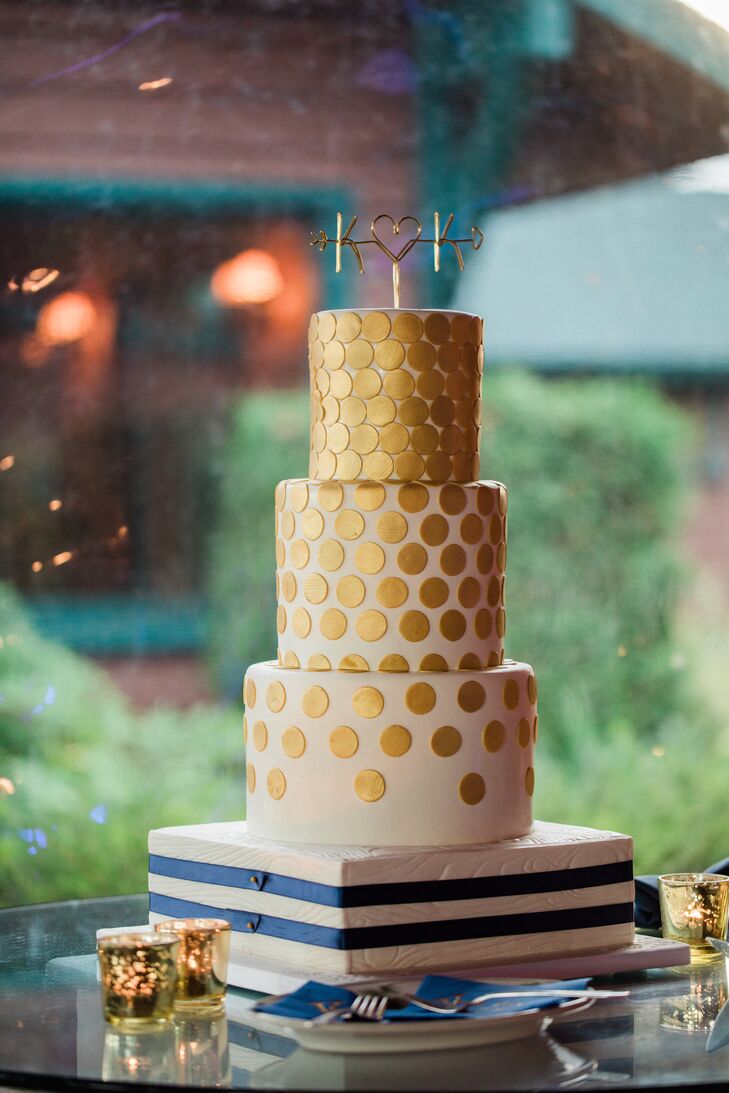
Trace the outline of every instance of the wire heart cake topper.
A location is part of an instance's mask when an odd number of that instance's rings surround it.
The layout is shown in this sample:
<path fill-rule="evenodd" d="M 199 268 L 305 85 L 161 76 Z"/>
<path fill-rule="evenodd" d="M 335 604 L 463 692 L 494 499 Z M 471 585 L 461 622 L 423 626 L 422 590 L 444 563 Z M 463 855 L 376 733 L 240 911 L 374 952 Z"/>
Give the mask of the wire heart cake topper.
<path fill-rule="evenodd" d="M 440 271 L 440 250 L 446 244 L 453 248 L 460 272 L 465 269 L 461 246 L 470 243 L 475 251 L 483 244 L 484 236 L 480 228 L 473 226 L 469 238 L 450 238 L 448 234 L 453 224 L 454 214 L 450 214 L 442 231 L 439 212 L 434 213 L 434 238 L 423 238 L 421 221 L 410 214 L 396 220 L 388 214 L 379 214 L 373 220 L 370 227 L 370 238 L 358 240 L 350 238 L 358 219 L 354 214 L 344 232 L 342 214 L 338 211 L 336 236 L 330 238 L 325 231 L 311 232 L 310 246 L 317 246 L 322 253 L 330 243 L 335 245 L 335 271 L 341 273 L 343 248 L 350 247 L 355 256 L 359 270 L 363 274 L 365 270 L 360 247 L 373 244 L 392 262 L 393 296 L 393 306 L 398 309 L 400 302 L 400 263 L 417 244 L 424 243 L 433 245 L 434 271 Z M 380 222 L 389 222 L 394 240 L 401 236 L 403 226 L 409 224 L 416 226 L 414 232 L 408 235 L 400 249 L 396 251 L 383 237 L 382 229 L 377 230 Z"/>

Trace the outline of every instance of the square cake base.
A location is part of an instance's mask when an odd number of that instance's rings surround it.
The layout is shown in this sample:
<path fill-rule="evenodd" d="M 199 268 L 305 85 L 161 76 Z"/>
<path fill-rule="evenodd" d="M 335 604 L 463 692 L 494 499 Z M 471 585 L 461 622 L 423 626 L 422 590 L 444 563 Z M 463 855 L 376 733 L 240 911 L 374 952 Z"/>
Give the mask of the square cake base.
<path fill-rule="evenodd" d="M 150 915 L 153 922 L 165 917 L 218 916 L 232 922 L 232 962 L 244 966 L 249 960 L 275 963 L 308 976 L 328 973 L 360 976 L 505 966 L 610 951 L 633 944 L 632 840 L 622 834 L 538 822 L 530 835 L 498 843 L 448 848 L 375 848 L 314 846 L 274 843 L 249 835 L 244 822 L 159 829 L 150 833 Z"/>

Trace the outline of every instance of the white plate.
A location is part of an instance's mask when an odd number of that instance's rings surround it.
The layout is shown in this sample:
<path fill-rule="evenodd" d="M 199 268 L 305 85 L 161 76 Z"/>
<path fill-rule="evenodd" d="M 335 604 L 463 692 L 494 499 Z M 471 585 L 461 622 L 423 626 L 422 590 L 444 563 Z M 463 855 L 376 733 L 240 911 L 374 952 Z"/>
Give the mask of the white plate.
<path fill-rule="evenodd" d="M 346 1021 L 327 1024 L 252 1011 L 246 1013 L 246 1023 L 255 1028 L 293 1039 L 307 1050 L 345 1054 L 370 1054 L 441 1050 L 499 1043 L 533 1036 L 547 1026 L 558 1012 L 572 1012 L 592 1006 L 594 998 L 570 1000 L 548 1010 L 528 1010 L 513 1014 L 455 1019 L 400 1021 L 378 1023 Z"/>

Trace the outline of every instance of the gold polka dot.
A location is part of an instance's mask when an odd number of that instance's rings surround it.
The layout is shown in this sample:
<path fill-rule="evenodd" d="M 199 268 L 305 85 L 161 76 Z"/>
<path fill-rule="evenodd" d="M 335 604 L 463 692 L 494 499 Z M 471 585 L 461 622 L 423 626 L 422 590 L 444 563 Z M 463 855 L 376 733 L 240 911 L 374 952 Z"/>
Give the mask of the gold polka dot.
<path fill-rule="evenodd" d="M 491 607 L 496 607 L 500 600 L 501 588 L 501 582 L 499 578 L 493 575 L 489 581 L 487 592 L 487 601 Z"/>
<path fill-rule="evenodd" d="M 302 731 L 298 727 L 292 726 L 284 731 L 281 738 L 281 743 L 282 749 L 287 756 L 291 758 L 298 758 L 304 753 L 306 746 L 306 740 Z"/>
<path fill-rule="evenodd" d="M 356 370 L 365 369 L 372 363 L 374 354 L 373 348 L 369 341 L 362 339 L 357 339 L 348 345 L 346 351 L 346 362 L 349 367 Z"/>
<path fill-rule="evenodd" d="M 303 568 L 309 563 L 309 548 L 307 544 L 304 540 L 298 539 L 291 544 L 291 562 L 298 570 Z"/>
<path fill-rule="evenodd" d="M 535 782 L 535 775 L 534 768 L 530 766 L 527 770 L 525 776 L 525 789 L 528 796 L 532 797 L 534 792 Z"/>
<path fill-rule="evenodd" d="M 383 387 L 386 394 L 391 398 L 398 401 L 408 397 L 413 393 L 415 386 L 415 382 L 412 376 L 407 372 L 403 370 L 399 370 L 386 374 L 383 379 Z"/>
<path fill-rule="evenodd" d="M 497 568 L 502 572 L 504 572 L 506 565 L 507 546 L 502 542 L 498 547 L 496 553 L 496 560 Z"/>
<path fill-rule="evenodd" d="M 472 316 L 464 313 L 456 313 L 451 316 L 451 336 L 453 341 L 459 345 L 463 344 L 470 338 L 471 324 Z"/>
<path fill-rule="evenodd" d="M 442 395 L 433 401 L 430 407 L 430 418 L 435 425 L 442 426 L 448 426 L 453 422 L 456 411 L 454 401 L 446 395 Z"/>
<path fill-rule="evenodd" d="M 280 512 L 283 508 L 285 503 L 286 489 L 286 482 L 282 481 L 277 484 L 274 491 L 275 505 L 276 509 Z"/>
<path fill-rule="evenodd" d="M 343 488 L 339 482 L 328 482 L 320 485 L 318 490 L 317 499 L 318 507 L 330 512 L 335 511 L 341 506 L 343 499 Z"/>
<path fill-rule="evenodd" d="M 330 608 L 323 613 L 319 624 L 322 635 L 331 640 L 337 640 L 346 632 L 347 626 L 347 620 L 345 615 L 338 608 Z"/>
<path fill-rule="evenodd" d="M 397 477 L 402 481 L 409 482 L 418 480 L 422 478 L 424 470 L 424 462 L 421 456 L 414 452 L 410 451 L 403 451 L 395 457 L 395 469 Z"/>
<path fill-rule="evenodd" d="M 438 514 L 433 514 L 424 518 L 420 525 L 420 535 L 424 542 L 431 546 L 436 546 L 441 544 L 447 539 L 449 530 L 448 523 L 442 515 Z"/>
<path fill-rule="evenodd" d="M 277 609 L 277 631 L 281 634 L 285 631 L 287 619 L 286 609 L 280 604 Z"/>
<path fill-rule="evenodd" d="M 294 575 L 290 572 L 286 572 L 283 577 L 282 587 L 284 597 L 289 603 L 296 597 L 297 585 Z"/>
<path fill-rule="evenodd" d="M 401 452 L 409 445 L 409 434 L 406 428 L 401 424 L 394 422 L 384 427 L 380 433 L 380 446 L 386 452 L 394 454 Z"/>
<path fill-rule="evenodd" d="M 468 577 L 459 583 L 458 594 L 459 603 L 464 607 L 469 608 L 475 607 L 480 598 L 481 592 L 481 588 L 479 582 L 474 578 Z"/>
<path fill-rule="evenodd" d="M 309 614 L 306 609 L 300 607 L 293 613 L 292 623 L 295 634 L 301 638 L 305 638 L 309 633 L 311 629 L 311 619 Z"/>
<path fill-rule="evenodd" d="M 428 491 L 424 485 L 412 481 L 401 486 L 398 491 L 398 502 L 400 507 L 406 512 L 413 513 L 421 511 L 428 504 Z"/>
<path fill-rule="evenodd" d="M 466 393 L 467 387 L 467 383 L 466 376 L 460 372 L 452 372 L 447 375 L 444 386 L 446 393 L 451 399 L 458 400 L 463 398 Z"/>
<path fill-rule="evenodd" d="M 338 337 L 345 342 L 349 342 L 356 338 L 360 332 L 362 323 L 359 315 L 354 312 L 346 312 L 336 315 L 336 332 Z"/>
<path fill-rule="evenodd" d="M 506 515 L 508 507 L 508 502 L 507 491 L 503 485 L 499 485 L 499 491 L 498 502 L 499 512 L 504 516 Z"/>
<path fill-rule="evenodd" d="M 405 701 L 408 708 L 411 712 L 420 715 L 428 713 L 434 708 L 436 701 L 436 695 L 434 689 L 427 683 L 420 682 L 411 685 L 406 692 Z"/>
<path fill-rule="evenodd" d="M 328 369 L 333 371 L 342 367 L 345 359 L 345 349 L 341 341 L 336 340 L 332 340 L 325 346 L 323 360 L 324 366 Z"/>
<path fill-rule="evenodd" d="M 462 684 L 458 692 L 458 704 L 465 712 L 474 712 L 480 709 L 484 704 L 486 697 L 486 693 L 483 687 L 478 681 L 471 680 Z"/>
<path fill-rule="evenodd" d="M 307 670 L 312 671 L 331 671 L 331 663 L 325 655 L 321 654 L 313 654 L 309 659 L 307 663 Z"/>
<path fill-rule="evenodd" d="M 450 337 L 450 322 L 448 317 L 442 313 L 434 312 L 426 318 L 424 326 L 426 337 L 432 342 L 438 344 L 444 343 L 448 341 Z"/>
<path fill-rule="evenodd" d="M 423 325 L 421 319 L 416 315 L 409 312 L 401 312 L 395 318 L 392 329 L 395 337 L 400 338 L 406 342 L 415 342 L 422 336 L 423 330 Z"/>
<path fill-rule="evenodd" d="M 527 682 L 527 690 L 529 701 L 533 704 L 535 704 L 537 700 L 537 687 L 535 675 L 529 674 Z"/>
<path fill-rule="evenodd" d="M 412 610 L 404 613 L 399 622 L 399 629 L 400 633 L 406 640 L 416 642 L 423 640 L 427 636 L 430 631 L 430 625 L 426 616 L 420 611 Z"/>
<path fill-rule="evenodd" d="M 335 531 L 342 539 L 351 541 L 360 537 L 364 529 L 364 520 L 361 514 L 355 510 L 351 509 L 343 509 L 337 516 L 335 520 Z"/>
<path fill-rule="evenodd" d="M 244 715 L 243 720 L 243 738 L 244 746 L 247 742 L 248 736 L 248 724 L 247 717 L 248 716 Z"/>
<path fill-rule="evenodd" d="M 462 743 L 462 738 L 460 732 L 455 728 L 451 726 L 442 726 L 434 731 L 430 740 L 430 747 L 434 754 L 440 757 L 448 757 L 458 752 Z"/>
<path fill-rule="evenodd" d="M 378 373 L 373 368 L 366 368 L 356 373 L 353 382 L 353 387 L 355 395 L 364 400 L 369 400 L 377 396 L 382 386 L 382 381 Z"/>
<path fill-rule="evenodd" d="M 370 669 L 367 660 L 361 656 L 356 654 L 348 654 L 341 659 L 337 670 L 354 672 L 369 671 Z"/>
<path fill-rule="evenodd" d="M 488 544 L 483 544 L 479 549 L 476 558 L 477 569 L 483 574 L 487 574 L 492 570 L 494 561 L 494 552 L 492 547 Z"/>
<path fill-rule="evenodd" d="M 354 481 L 359 475 L 362 468 L 362 461 L 360 456 L 355 452 L 351 450 L 346 450 L 337 456 L 337 462 L 336 467 L 338 476 L 346 481 Z"/>
<path fill-rule="evenodd" d="M 300 668 L 300 663 L 298 658 L 295 653 L 289 650 L 285 654 L 283 660 L 283 666 L 290 669 L 296 669 Z"/>
<path fill-rule="evenodd" d="M 267 687 L 266 700 L 268 707 L 272 712 L 280 712 L 284 707 L 286 700 L 286 694 L 285 689 L 279 681 L 275 681 Z"/>
<path fill-rule="evenodd" d="M 382 341 L 389 335 L 391 326 L 390 321 L 387 315 L 381 312 L 374 311 L 365 314 L 362 319 L 362 326 L 361 330 L 362 336 L 376 342 Z"/>
<path fill-rule="evenodd" d="M 306 578 L 304 582 L 304 595 L 307 601 L 313 604 L 318 604 L 324 601 L 328 594 L 328 584 L 325 578 L 321 574 L 313 573 Z"/>
<path fill-rule="evenodd" d="M 249 763 L 246 769 L 246 780 L 248 792 L 252 794 L 255 790 L 256 782 L 256 773 L 253 764 Z"/>
<path fill-rule="evenodd" d="M 466 653 L 461 658 L 458 665 L 459 669 L 468 670 L 480 670 L 483 666 L 480 657 L 474 653 Z"/>
<path fill-rule="evenodd" d="M 354 711 L 361 716 L 367 718 L 373 718 L 379 716 L 383 709 L 384 705 L 384 700 L 383 696 L 379 690 L 370 686 L 364 686 L 357 689 L 354 694 L 352 699 L 352 703 Z"/>
<path fill-rule="evenodd" d="M 422 603 L 429 608 L 436 608 L 441 606 L 445 603 L 449 596 L 449 589 L 447 583 L 440 578 L 435 577 L 425 580 L 420 587 L 419 596 Z"/>
<path fill-rule="evenodd" d="M 472 399 L 468 398 L 464 398 L 452 403 L 455 422 L 465 429 L 465 428 L 473 426 L 475 415 L 475 405 Z"/>
<path fill-rule="evenodd" d="M 516 680 L 510 679 L 504 685 L 502 694 L 504 706 L 509 710 L 514 710 L 517 706 L 519 702 L 520 696 L 519 686 Z"/>
<path fill-rule="evenodd" d="M 460 531 L 463 541 L 469 544 L 475 544 L 480 541 L 483 533 L 483 525 L 482 521 L 478 515 L 472 513 L 465 516 L 462 520 L 460 526 Z"/>
<path fill-rule="evenodd" d="M 486 792 L 486 788 L 483 778 L 477 773 L 469 773 L 462 778 L 459 785 L 459 795 L 461 799 L 465 804 L 472 805 L 478 804 L 483 798 Z"/>
<path fill-rule="evenodd" d="M 380 612 L 376 610 L 369 610 L 362 613 L 356 620 L 356 629 L 359 636 L 366 641 L 375 641 L 380 639 L 384 635 L 387 630 L 387 621 L 384 615 Z"/>
<path fill-rule="evenodd" d="M 449 610 L 442 615 L 439 624 L 439 628 L 441 633 L 446 640 L 453 641 L 461 640 L 466 631 L 466 620 L 460 611 L 454 610 Z"/>
<path fill-rule="evenodd" d="M 342 578 L 337 585 L 336 595 L 340 602 L 345 606 L 351 608 L 356 607 L 361 604 L 365 597 L 365 586 L 361 579 L 353 575 L 349 575 Z"/>
<path fill-rule="evenodd" d="M 352 449 L 362 455 L 372 452 L 378 444 L 378 434 L 374 426 L 367 424 L 363 424 L 352 429 L 350 442 Z"/>
<path fill-rule="evenodd" d="M 336 317 L 330 312 L 323 312 L 318 315 L 318 335 L 322 342 L 326 342 L 333 338 L 336 330 Z"/>
<path fill-rule="evenodd" d="M 353 383 L 351 375 L 343 369 L 331 373 L 329 393 L 338 400 L 342 400 L 351 394 Z M 357 390 L 356 394 L 361 394 Z"/>
<path fill-rule="evenodd" d="M 449 515 L 455 515 L 461 512 L 464 508 L 466 504 L 466 494 L 462 487 L 454 484 L 449 483 L 441 488 L 439 494 L 439 503 L 442 510 Z"/>
<path fill-rule="evenodd" d="M 538 733 L 538 716 L 535 716 L 533 726 L 533 741 L 535 745 L 537 743 Z"/>
<path fill-rule="evenodd" d="M 501 517 L 497 514 L 493 514 L 490 519 L 489 526 L 489 539 L 493 545 L 497 545 L 501 539 L 502 533 L 502 522 Z"/>
<path fill-rule="evenodd" d="M 367 477 L 377 480 L 382 480 L 391 477 L 393 470 L 393 462 L 390 456 L 384 452 L 375 451 L 364 457 L 363 467 Z"/>
<path fill-rule="evenodd" d="M 359 744 L 359 740 L 356 732 L 352 729 L 346 726 L 340 726 L 331 732 L 329 738 L 329 748 L 333 755 L 340 758 L 349 758 L 357 752 Z"/>
<path fill-rule="evenodd" d="M 255 705 L 256 699 L 256 686 L 252 678 L 248 677 L 245 681 L 244 690 L 244 698 L 246 706 L 251 707 Z"/>
<path fill-rule="evenodd" d="M 307 509 L 301 517 L 301 527 L 304 534 L 309 540 L 317 540 L 321 535 L 324 528 L 324 521 L 320 512 L 315 509 Z"/>
<path fill-rule="evenodd" d="M 321 717 L 326 711 L 329 705 L 329 697 L 327 692 L 321 686 L 313 686 L 306 690 L 302 698 L 302 710 L 308 717 L 315 718 Z"/>
<path fill-rule="evenodd" d="M 400 422 L 404 425 L 411 427 L 422 424 L 428 419 L 428 404 L 422 399 L 416 396 L 413 396 L 404 400 L 399 404 L 398 411 L 398 417 Z"/>
<path fill-rule="evenodd" d="M 378 668 L 379 671 L 388 672 L 410 672 L 410 667 L 409 662 L 402 656 L 398 654 L 389 654 L 380 661 Z"/>
<path fill-rule="evenodd" d="M 465 447 L 465 439 L 459 427 L 455 425 L 449 425 L 442 429 L 440 435 L 440 446 L 443 452 L 453 455 L 460 452 Z"/>
<path fill-rule="evenodd" d="M 385 792 L 385 780 L 381 773 L 377 771 L 369 769 L 365 769 L 358 772 L 354 780 L 354 786 L 355 792 L 360 799 L 365 802 L 372 803 L 382 798 Z"/>
<path fill-rule="evenodd" d="M 443 374 L 439 371 L 433 371 L 421 373 L 418 377 L 416 383 L 416 389 L 419 395 L 430 401 L 442 394 L 445 384 Z"/>
<path fill-rule="evenodd" d="M 454 371 L 460 366 L 462 353 L 460 348 L 452 342 L 447 342 L 439 346 L 437 354 L 439 367 L 445 372 L 449 373 Z"/>
<path fill-rule="evenodd" d="M 503 650 L 500 654 L 494 650 L 489 653 L 487 661 L 487 667 L 496 667 L 503 663 Z"/>
<path fill-rule="evenodd" d="M 407 533 L 408 527 L 407 522 L 403 516 L 399 513 L 393 512 L 387 512 L 380 516 L 377 522 L 377 531 L 378 535 L 384 542 L 391 543 L 396 543 L 401 541 Z"/>
<path fill-rule="evenodd" d="M 427 563 L 427 554 L 423 546 L 417 543 L 410 543 L 402 547 L 398 553 L 397 558 L 398 567 L 407 574 L 413 575 L 422 572 Z"/>
<path fill-rule="evenodd" d="M 383 567 L 385 563 L 385 555 L 383 549 L 377 543 L 367 542 L 360 545 L 357 549 L 355 556 L 355 563 L 360 572 L 368 574 L 374 574 L 379 572 Z"/>
<path fill-rule="evenodd" d="M 523 718 L 518 722 L 517 733 L 517 740 L 520 747 L 524 748 L 528 747 L 531 737 L 531 729 L 528 719 Z"/>
<path fill-rule="evenodd" d="M 423 372 L 432 369 L 435 364 L 436 358 L 436 352 L 434 347 L 429 342 L 421 341 L 412 344 L 409 349 L 407 355 L 408 362 L 415 371 Z"/>
<path fill-rule="evenodd" d="M 392 371 L 399 368 L 405 358 L 405 350 L 401 342 L 389 338 L 378 343 L 375 348 L 374 357 L 376 364 L 382 369 L 386 371 Z"/>
<path fill-rule="evenodd" d="M 348 446 L 350 439 L 350 432 L 346 425 L 339 422 L 328 427 L 327 432 L 327 444 L 330 451 L 337 454 L 343 452 Z"/>
<path fill-rule="evenodd" d="M 267 774 L 267 789 L 270 796 L 275 800 L 279 800 L 284 796 L 286 789 L 286 780 L 282 771 L 278 768 L 274 768 Z"/>
<path fill-rule="evenodd" d="M 294 533 L 295 525 L 295 519 L 293 513 L 289 510 L 285 510 L 281 516 L 281 530 L 283 537 L 288 541 Z"/>
<path fill-rule="evenodd" d="M 478 473 L 478 457 L 476 457 L 476 465 L 474 468 L 472 456 L 467 451 L 462 451 L 452 457 L 452 476 L 455 481 L 465 482 L 474 479 Z"/>
<path fill-rule="evenodd" d="M 307 484 L 304 482 L 298 482 L 289 488 L 289 501 L 292 509 L 297 512 L 301 512 L 305 509 L 308 502 L 309 493 Z"/>
<path fill-rule="evenodd" d="M 505 736 L 505 729 L 503 724 L 497 720 L 491 720 L 483 730 L 483 745 L 486 750 L 491 753 L 499 751 L 504 744 Z"/>
<path fill-rule="evenodd" d="M 395 608 L 400 606 L 406 602 L 409 594 L 408 587 L 405 582 L 398 578 L 394 577 L 388 577 L 381 581 L 377 589 L 377 599 L 384 607 Z"/>
<path fill-rule="evenodd" d="M 360 508 L 364 511 L 373 511 L 381 507 L 385 499 L 385 489 L 381 484 L 373 482 L 366 482 L 357 486 L 355 490 L 355 501 Z"/>
<path fill-rule="evenodd" d="M 370 400 L 367 406 L 367 414 L 369 421 L 378 426 L 384 426 L 395 420 L 397 410 L 395 402 L 386 395 L 380 395 Z"/>
<path fill-rule="evenodd" d="M 439 442 L 439 436 L 438 431 L 434 426 L 427 424 L 415 426 L 412 432 L 411 442 L 416 451 L 422 455 L 426 455 L 433 452 L 437 449 Z"/>
<path fill-rule="evenodd" d="M 268 742 L 268 731 L 265 722 L 259 720 L 254 723 L 252 732 L 253 740 L 253 744 L 257 751 L 261 752 L 265 750 Z"/>
<path fill-rule="evenodd" d="M 403 755 L 411 748 L 412 738 L 410 732 L 404 727 L 400 725 L 390 725 L 381 733 L 379 742 L 382 750 L 385 754 L 394 757 L 398 757 Z"/>
<path fill-rule="evenodd" d="M 464 569 L 466 562 L 466 556 L 462 547 L 458 544 L 450 544 L 441 551 L 440 560 L 441 568 L 447 575 L 452 576 L 458 575 Z"/>
<path fill-rule="evenodd" d="M 477 492 L 477 507 L 479 512 L 483 515 L 489 515 L 493 510 L 495 501 L 493 488 L 484 484 L 479 484 Z"/>
<path fill-rule="evenodd" d="M 336 472 L 337 458 L 333 452 L 327 450 L 321 453 L 318 459 L 316 474 L 319 479 L 331 479 Z"/>
<path fill-rule="evenodd" d="M 445 659 L 440 654 L 428 654 L 420 661 L 419 670 L 424 671 L 448 671 L 448 665 Z"/>
<path fill-rule="evenodd" d="M 340 407 L 340 419 L 346 424 L 350 426 L 356 426 L 360 424 L 365 420 L 366 414 L 366 405 L 364 401 L 355 396 L 350 396 L 343 400 Z"/>
<path fill-rule="evenodd" d="M 504 608 L 498 608 L 496 615 L 496 630 L 497 634 L 500 638 L 504 637 L 506 629 L 506 618 Z"/>
<path fill-rule="evenodd" d="M 329 572 L 339 570 L 344 560 L 344 550 L 340 543 L 330 539 L 322 543 L 319 549 L 318 557 L 320 565 Z"/>
<path fill-rule="evenodd" d="M 493 624 L 491 614 L 487 609 L 482 609 L 478 611 L 474 621 L 474 627 L 476 635 L 483 640 L 487 639 L 490 636 Z"/>
<path fill-rule="evenodd" d="M 451 459 L 445 452 L 434 452 L 426 458 L 426 471 L 431 481 L 436 482 L 444 482 L 451 474 Z M 471 476 L 467 475 L 463 480 Z M 457 455 L 454 459 L 458 459 Z"/>
<path fill-rule="evenodd" d="M 282 539 L 276 539 L 275 549 L 277 566 L 281 569 L 285 563 L 286 552 L 284 543 Z"/>

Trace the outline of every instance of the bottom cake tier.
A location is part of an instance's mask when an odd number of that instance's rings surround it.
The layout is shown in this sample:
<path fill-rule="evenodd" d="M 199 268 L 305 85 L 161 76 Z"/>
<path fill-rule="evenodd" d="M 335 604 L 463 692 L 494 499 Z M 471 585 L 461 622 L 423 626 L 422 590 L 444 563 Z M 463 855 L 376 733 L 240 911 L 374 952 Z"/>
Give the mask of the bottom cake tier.
<path fill-rule="evenodd" d="M 171 917 L 212 916 L 227 918 L 233 929 L 233 951 L 240 956 L 271 958 L 316 978 L 317 972 L 368 973 L 443 970 L 595 952 L 628 945 L 633 939 L 632 841 L 628 836 L 586 828 L 537 822 L 529 835 L 497 843 L 445 848 L 398 848 L 326 847 L 276 843 L 249 835 L 244 822 L 163 828 L 149 833 L 150 921 Z"/>

